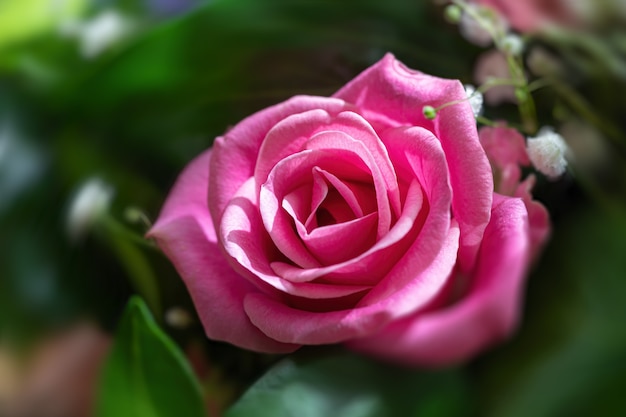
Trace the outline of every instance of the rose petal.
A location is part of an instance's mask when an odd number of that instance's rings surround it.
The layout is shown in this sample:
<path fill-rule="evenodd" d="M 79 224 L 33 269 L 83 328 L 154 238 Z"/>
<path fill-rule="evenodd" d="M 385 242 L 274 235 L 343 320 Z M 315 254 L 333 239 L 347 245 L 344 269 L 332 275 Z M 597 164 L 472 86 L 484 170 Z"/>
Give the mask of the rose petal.
<path fill-rule="evenodd" d="M 259 208 L 264 225 L 276 247 L 291 261 L 304 268 L 313 268 L 321 266 L 319 262 L 303 245 L 293 228 L 293 218 L 283 208 L 282 200 L 291 190 L 300 188 L 303 184 L 312 182 L 312 172 L 318 167 L 335 173 L 343 178 L 358 181 L 371 181 L 371 174 L 358 155 L 351 151 L 335 150 L 306 150 L 286 158 L 279 162 L 271 172 L 266 183 L 261 186 Z"/>
<path fill-rule="evenodd" d="M 427 128 L 441 141 L 450 169 L 450 180 L 454 193 L 452 205 L 455 217 L 458 221 L 461 229 L 461 248 L 459 254 L 460 263 L 465 271 L 470 270 L 474 263 L 484 230 L 489 220 L 493 186 L 493 181 L 488 161 L 478 139 L 475 121 L 471 107 L 467 101 L 464 88 L 459 81 L 442 79 L 408 69 L 388 53 L 383 59 L 363 72 L 336 93 L 334 97 L 340 98 L 357 106 L 361 115 L 372 124 L 377 131 L 399 126 L 421 126 Z M 423 117 L 422 109 L 426 104 L 435 107 L 457 100 L 461 102 L 439 110 L 434 122 Z"/>
<path fill-rule="evenodd" d="M 361 143 L 367 151 L 369 159 L 373 159 L 374 164 L 381 173 L 388 192 L 392 207 L 398 216 L 400 211 L 400 204 L 395 173 L 384 148 L 376 133 L 367 121 L 358 114 L 350 111 L 344 111 L 336 115 L 323 110 L 313 110 L 299 114 L 296 114 L 286 118 L 280 122 L 269 131 L 260 149 L 255 172 L 255 176 L 259 184 L 264 183 L 273 167 L 281 160 L 304 149 L 314 149 L 308 141 L 320 133 L 329 132 L 342 132 L 354 140 Z"/>
<path fill-rule="evenodd" d="M 535 175 L 531 175 L 519 185 L 515 193 L 515 197 L 522 198 L 528 213 L 530 231 L 531 253 L 531 259 L 536 261 L 541 250 L 549 238 L 551 229 L 549 212 L 541 203 L 532 199 L 531 191 L 536 181 Z"/>
<path fill-rule="evenodd" d="M 359 183 L 341 179 L 329 172 L 316 167 L 314 174 L 320 175 L 334 187 L 352 211 L 354 216 L 359 217 L 372 213 L 376 211 L 375 196 L 375 190 L 371 184 Z"/>
<path fill-rule="evenodd" d="M 216 234 L 207 207 L 207 187 L 211 154 L 210 149 L 193 160 L 181 174 L 166 201 L 159 217 L 147 236 L 156 240 L 159 246 L 173 263 L 188 288 L 208 337 L 215 340 L 223 340 L 245 348 L 266 352 L 292 352 L 299 346 L 280 343 L 267 337 L 251 324 L 242 308 L 244 295 L 260 291 L 231 269 L 216 243 Z"/>
<path fill-rule="evenodd" d="M 441 250 L 458 250 L 456 243 L 452 249 L 442 246 L 451 224 L 450 213 L 450 207 L 452 196 L 447 174 L 448 170 L 444 154 L 439 141 L 428 130 L 418 127 L 388 129 L 382 139 L 389 149 L 390 156 L 398 172 L 399 177 L 404 180 L 415 179 L 421 184 L 428 204 L 428 212 L 419 235 L 404 254 L 404 258 L 397 264 L 408 265 L 405 270 L 397 265 L 361 302 L 362 306 L 385 298 L 404 286 L 430 264 L 438 255 Z"/>
<path fill-rule="evenodd" d="M 296 96 L 286 101 L 260 111 L 246 118 L 240 122 L 223 136 L 216 139 L 213 146 L 213 154 L 210 167 L 211 174 L 210 179 L 211 198 L 209 202 L 209 208 L 214 224 L 219 224 L 221 216 L 228 202 L 243 183 L 253 176 L 260 147 L 270 129 L 283 119 L 291 115 L 315 109 L 325 111 L 333 115 L 353 107 L 341 100 L 334 98 L 303 96 Z"/>
<path fill-rule="evenodd" d="M 364 253 L 350 260 L 337 264 L 323 267 L 302 269 L 290 264 L 278 261 L 271 264 L 273 270 L 280 276 L 292 282 L 301 282 L 312 281 L 322 277 L 325 281 L 337 284 L 354 284 L 358 283 L 372 285 L 377 283 L 403 254 L 415 239 L 425 218 L 421 212 L 423 199 L 421 188 L 418 182 L 414 181 L 409 188 L 402 214 L 387 234 Z"/>
<path fill-rule="evenodd" d="M 512 195 L 519 184 L 521 176 L 521 170 L 520 166 L 526 166 L 531 164 L 526 151 L 525 138 L 515 129 L 506 127 L 505 123 L 499 123 L 495 127 L 485 126 L 480 129 L 479 134 L 479 138 L 491 164 L 496 178 L 496 192 L 506 195 Z"/>
<path fill-rule="evenodd" d="M 397 198 L 398 204 L 398 209 L 395 213 L 400 214 L 399 203 L 399 194 L 398 183 L 393 172 L 393 189 L 389 189 L 388 186 L 390 179 L 385 177 L 375 159 L 366 147 L 360 142 L 353 139 L 343 132 L 328 131 L 319 133 L 312 137 L 307 144 L 307 149 L 313 149 L 336 152 L 339 151 L 352 151 L 365 163 L 372 175 L 372 183 L 375 193 L 377 203 L 378 223 L 377 239 L 380 239 L 388 232 L 392 222 L 392 215 L 389 197 Z"/>
<path fill-rule="evenodd" d="M 459 228 L 454 223 L 443 245 L 448 250 L 442 250 L 428 267 L 415 276 L 405 287 L 396 292 L 390 297 L 374 304 L 345 310 L 326 312 L 314 312 L 297 309 L 259 293 L 252 293 L 247 296 L 244 303 L 245 311 L 256 326 L 271 338 L 285 342 L 307 344 L 323 344 L 340 342 L 373 334 L 394 319 L 422 307 L 442 288 L 454 265 L 459 234 Z M 410 265 L 403 263 L 399 268 L 410 269 Z"/>
<path fill-rule="evenodd" d="M 521 200 L 495 195 L 491 220 L 485 232 L 485 236 L 480 251 L 473 285 L 462 299 L 450 307 L 413 315 L 393 323 L 380 332 L 367 338 L 351 342 L 350 346 L 354 349 L 407 363 L 436 366 L 465 360 L 486 347 L 507 337 L 513 330 L 518 320 L 523 283 L 527 267 L 529 253 L 528 220 L 526 210 Z M 248 297 L 244 303 L 248 306 Z"/>
<path fill-rule="evenodd" d="M 276 275 L 270 266 L 270 261 L 281 257 L 265 230 L 258 209 L 255 184 L 254 178 L 250 178 L 241 188 L 225 209 L 220 229 L 222 245 L 230 258 L 232 267 L 257 288 L 263 288 L 268 293 L 277 298 L 287 294 L 295 296 L 316 299 L 345 297 L 370 288 L 368 284 L 358 283 L 354 285 L 331 285 L 323 283 L 291 282 Z"/>
<path fill-rule="evenodd" d="M 362 253 L 367 249 L 374 244 L 376 235 L 377 213 L 370 213 L 369 215 L 347 222 L 320 227 L 301 237 L 303 242 L 312 254 L 324 265 L 331 265 L 352 259 Z"/>
<path fill-rule="evenodd" d="M 530 32 L 540 30 L 551 24 L 557 24 L 567 26 L 575 26 L 583 21 L 586 16 L 579 11 L 585 8 L 577 8 L 578 3 L 565 0 L 553 0 L 549 1 L 541 0 L 527 0 L 523 1 L 511 0 L 472 0 L 475 2 L 482 5 L 491 7 L 504 16 L 516 30 L 523 32 Z"/>

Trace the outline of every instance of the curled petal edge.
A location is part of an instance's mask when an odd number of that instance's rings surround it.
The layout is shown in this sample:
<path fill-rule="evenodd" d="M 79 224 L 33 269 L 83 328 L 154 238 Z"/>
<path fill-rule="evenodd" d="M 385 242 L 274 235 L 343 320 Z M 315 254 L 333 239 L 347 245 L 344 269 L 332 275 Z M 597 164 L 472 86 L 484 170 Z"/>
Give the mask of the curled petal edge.
<path fill-rule="evenodd" d="M 473 285 L 462 299 L 449 307 L 415 314 L 394 322 L 373 336 L 348 342 L 348 347 L 394 361 L 424 366 L 440 366 L 458 363 L 469 359 L 483 349 L 508 337 L 516 327 L 520 313 L 522 292 L 530 254 L 530 243 L 528 217 L 524 203 L 519 199 L 505 197 L 495 194 L 491 220 L 485 231 L 485 236 L 479 252 Z"/>

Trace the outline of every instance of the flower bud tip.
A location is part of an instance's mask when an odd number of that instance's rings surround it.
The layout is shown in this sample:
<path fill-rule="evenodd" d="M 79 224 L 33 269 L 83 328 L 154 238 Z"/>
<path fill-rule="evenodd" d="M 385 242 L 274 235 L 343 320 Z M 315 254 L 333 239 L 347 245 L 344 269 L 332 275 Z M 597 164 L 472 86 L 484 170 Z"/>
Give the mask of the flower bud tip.
<path fill-rule="evenodd" d="M 433 107 L 429 105 L 427 105 L 423 107 L 423 114 L 426 119 L 432 120 L 436 117 L 437 113 L 437 110 Z"/>
<path fill-rule="evenodd" d="M 455 24 L 459 23 L 461 19 L 463 13 L 461 9 L 458 5 L 452 4 L 447 6 L 444 10 L 444 16 L 448 22 Z"/>

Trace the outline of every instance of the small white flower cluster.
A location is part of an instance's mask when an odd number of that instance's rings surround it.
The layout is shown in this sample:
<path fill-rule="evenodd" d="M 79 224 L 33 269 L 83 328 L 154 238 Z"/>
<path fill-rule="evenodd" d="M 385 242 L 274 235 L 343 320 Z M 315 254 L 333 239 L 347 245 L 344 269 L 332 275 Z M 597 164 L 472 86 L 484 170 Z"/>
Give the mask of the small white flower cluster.
<path fill-rule="evenodd" d="M 468 84 L 464 85 L 466 94 L 474 115 L 474 117 L 478 117 L 482 113 L 483 107 L 483 102 L 484 100 L 483 95 L 479 90 L 478 92 L 473 85 Z"/>
<path fill-rule="evenodd" d="M 524 47 L 524 43 L 522 39 L 519 35 L 512 33 L 508 33 L 503 37 L 498 46 L 501 51 L 507 54 L 518 56 L 523 52 Z"/>
<path fill-rule="evenodd" d="M 552 127 L 543 127 L 535 137 L 529 137 L 526 144 L 528 157 L 536 169 L 551 179 L 555 179 L 559 177 L 566 171 L 567 165 L 566 157 L 568 153 L 568 147 L 562 136 L 554 131 Z"/>
<path fill-rule="evenodd" d="M 113 191 L 112 187 L 98 178 L 92 178 L 85 182 L 78 190 L 71 201 L 67 215 L 67 231 L 69 235 L 73 240 L 77 240 L 84 236 L 87 232 L 109 208 L 113 197 Z"/>
<path fill-rule="evenodd" d="M 92 19 L 84 22 L 78 21 L 68 21 L 63 24 L 61 28 L 61 33 L 66 36 L 78 39 L 80 46 L 80 51 L 84 58 L 90 59 L 96 57 L 128 36 L 135 29 L 133 24 L 129 19 L 114 11 L 105 11 L 96 16 Z"/>

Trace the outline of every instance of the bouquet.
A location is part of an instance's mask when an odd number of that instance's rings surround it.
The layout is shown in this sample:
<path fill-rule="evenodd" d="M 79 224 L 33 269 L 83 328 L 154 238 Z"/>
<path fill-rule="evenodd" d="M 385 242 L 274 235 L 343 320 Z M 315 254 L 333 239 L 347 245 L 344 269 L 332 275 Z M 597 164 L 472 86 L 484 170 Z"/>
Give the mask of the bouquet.
<path fill-rule="evenodd" d="M 9 417 L 156 416 L 500 416 L 617 415 L 626 411 L 620 390 L 624 383 L 626 292 L 623 236 L 626 231 L 626 120 L 623 113 L 626 90 L 626 5 L 622 0 L 536 1 L 479 0 L 385 1 L 119 0 L 108 2 L 28 0 L 0 4 L 0 214 L 3 228 L 0 267 L 0 415 Z"/>

